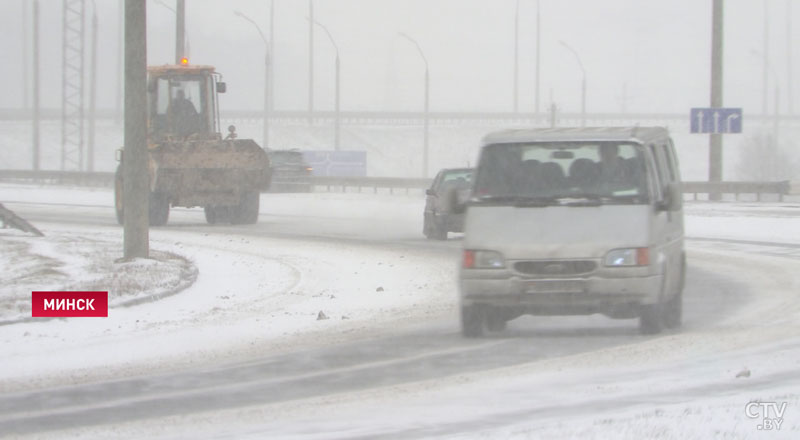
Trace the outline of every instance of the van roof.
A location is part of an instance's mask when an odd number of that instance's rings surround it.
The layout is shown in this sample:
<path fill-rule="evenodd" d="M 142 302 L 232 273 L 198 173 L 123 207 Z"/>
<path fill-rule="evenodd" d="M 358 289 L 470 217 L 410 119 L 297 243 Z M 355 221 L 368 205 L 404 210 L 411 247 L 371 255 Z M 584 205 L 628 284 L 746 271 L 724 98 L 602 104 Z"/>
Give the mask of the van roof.
<path fill-rule="evenodd" d="M 567 127 L 524 129 L 514 129 L 498 131 L 487 134 L 483 139 L 483 144 L 530 142 L 566 141 L 631 141 L 641 143 L 646 143 L 654 139 L 668 137 L 668 130 L 663 127 Z"/>

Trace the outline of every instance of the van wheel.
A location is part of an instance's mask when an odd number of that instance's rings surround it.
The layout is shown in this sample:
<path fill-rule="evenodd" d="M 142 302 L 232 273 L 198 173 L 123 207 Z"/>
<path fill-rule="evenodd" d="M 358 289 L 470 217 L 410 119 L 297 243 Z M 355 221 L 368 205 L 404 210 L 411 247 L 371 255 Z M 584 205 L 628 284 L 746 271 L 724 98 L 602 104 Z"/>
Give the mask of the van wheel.
<path fill-rule="evenodd" d="M 670 329 L 680 327 L 682 320 L 682 292 L 678 292 L 668 301 L 664 305 L 664 327 Z"/>
<path fill-rule="evenodd" d="M 642 305 L 640 312 L 639 325 L 640 333 L 649 335 L 661 333 L 663 321 L 662 304 L 660 303 L 655 304 Z"/>
<path fill-rule="evenodd" d="M 486 320 L 485 317 L 484 308 L 477 305 L 470 306 L 461 306 L 461 325 L 462 335 L 467 338 L 477 338 L 483 335 Z"/>
<path fill-rule="evenodd" d="M 682 302 L 683 290 L 685 282 L 685 259 L 682 263 L 680 278 L 676 291 L 672 298 L 664 304 L 664 326 L 670 329 L 680 327 L 682 322 Z"/>
<path fill-rule="evenodd" d="M 169 214 L 169 200 L 165 194 L 154 192 L 150 194 L 149 201 L 149 222 L 151 226 L 162 226 L 167 223 Z"/>

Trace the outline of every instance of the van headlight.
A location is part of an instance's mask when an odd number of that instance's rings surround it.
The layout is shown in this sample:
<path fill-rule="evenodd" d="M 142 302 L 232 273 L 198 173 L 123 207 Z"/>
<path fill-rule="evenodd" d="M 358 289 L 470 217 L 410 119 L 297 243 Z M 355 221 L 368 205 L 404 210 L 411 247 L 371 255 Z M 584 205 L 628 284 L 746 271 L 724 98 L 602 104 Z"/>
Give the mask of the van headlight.
<path fill-rule="evenodd" d="M 606 254 L 604 261 L 604 266 L 615 267 L 640 266 L 646 266 L 650 264 L 649 252 L 649 248 L 629 248 L 625 249 L 618 249 L 612 250 Z"/>
<path fill-rule="evenodd" d="M 505 267 L 504 258 L 500 252 L 484 250 L 464 250 L 463 255 L 462 264 L 463 268 L 472 269 L 499 269 Z"/>

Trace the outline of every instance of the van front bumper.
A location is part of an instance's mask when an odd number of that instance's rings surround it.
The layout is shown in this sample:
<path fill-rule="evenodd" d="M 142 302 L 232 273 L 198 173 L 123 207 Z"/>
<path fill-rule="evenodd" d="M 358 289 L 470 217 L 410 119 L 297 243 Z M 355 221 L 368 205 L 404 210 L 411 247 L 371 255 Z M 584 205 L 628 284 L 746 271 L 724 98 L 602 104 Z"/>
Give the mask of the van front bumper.
<path fill-rule="evenodd" d="M 644 274 L 620 277 L 619 275 L 629 275 L 637 269 L 615 269 L 602 270 L 618 276 L 613 277 L 596 275 L 570 278 L 533 278 L 523 277 L 505 270 L 481 269 L 462 269 L 460 276 L 460 291 L 462 305 L 482 304 L 495 306 L 521 308 L 527 313 L 538 314 L 580 314 L 603 313 L 612 314 L 615 309 L 634 309 L 639 306 L 658 303 L 663 279 L 662 274 Z"/>

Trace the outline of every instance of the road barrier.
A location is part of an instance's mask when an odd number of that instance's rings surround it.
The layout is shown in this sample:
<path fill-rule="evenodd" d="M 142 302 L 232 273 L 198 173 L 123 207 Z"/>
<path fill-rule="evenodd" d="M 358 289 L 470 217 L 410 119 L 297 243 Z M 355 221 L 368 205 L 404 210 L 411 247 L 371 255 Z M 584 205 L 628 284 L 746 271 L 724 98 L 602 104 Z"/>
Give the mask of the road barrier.
<path fill-rule="evenodd" d="M 764 195 L 775 195 L 780 202 L 788 195 L 800 195 L 800 182 L 781 181 L 771 182 L 748 182 L 738 181 L 716 182 L 704 182 L 691 181 L 683 183 L 683 194 L 692 195 L 694 200 L 698 200 L 698 195 L 717 193 L 725 195 L 733 195 L 737 201 L 742 194 L 756 195 L 756 200 L 761 201 Z M 391 177 L 347 177 L 311 176 L 311 182 L 316 190 L 341 192 L 371 190 L 376 193 L 381 189 L 387 189 L 390 193 L 401 192 L 408 194 L 411 190 L 424 190 L 430 186 L 432 179 Z M 114 172 L 87 172 L 65 171 L 0 170 L 0 181 L 11 182 L 87 186 L 114 187 Z"/>

